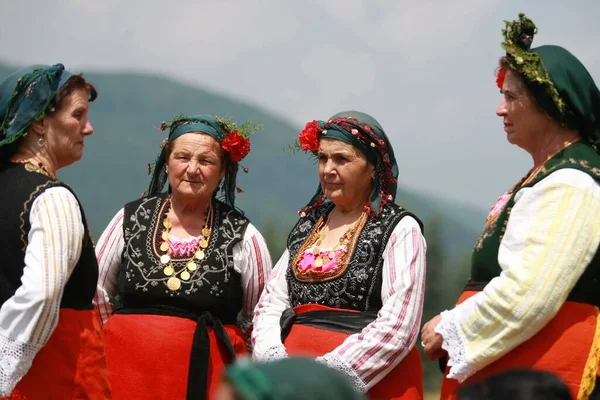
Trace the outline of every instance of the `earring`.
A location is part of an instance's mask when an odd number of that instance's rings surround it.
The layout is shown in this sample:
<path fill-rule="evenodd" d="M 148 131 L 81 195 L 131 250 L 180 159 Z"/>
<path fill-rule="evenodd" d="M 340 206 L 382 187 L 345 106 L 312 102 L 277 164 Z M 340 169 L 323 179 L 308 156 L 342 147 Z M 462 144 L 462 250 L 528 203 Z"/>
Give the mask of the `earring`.
<path fill-rule="evenodd" d="M 38 146 L 40 147 L 44 147 L 45 145 L 45 141 L 43 137 L 44 136 L 40 136 L 37 141 Z"/>

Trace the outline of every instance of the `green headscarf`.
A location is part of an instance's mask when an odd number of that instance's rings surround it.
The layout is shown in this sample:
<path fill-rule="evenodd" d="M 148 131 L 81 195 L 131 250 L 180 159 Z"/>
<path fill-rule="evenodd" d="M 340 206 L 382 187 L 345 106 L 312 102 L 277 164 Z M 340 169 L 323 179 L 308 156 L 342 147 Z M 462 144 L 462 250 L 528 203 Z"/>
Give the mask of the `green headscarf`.
<path fill-rule="evenodd" d="M 366 399 L 366 397 L 357 391 L 346 376 L 314 360 L 302 358 L 286 358 L 274 362 L 258 364 L 236 364 L 227 368 L 225 375 L 238 394 L 245 400 L 299 400 L 303 399 L 320 400 L 355 400 Z"/>
<path fill-rule="evenodd" d="M 207 114 L 186 117 L 181 116 L 168 123 L 162 122 L 161 130 L 169 129 L 169 133 L 154 164 L 154 169 L 150 184 L 146 195 L 154 195 L 162 191 L 168 179 L 166 168 L 167 161 L 166 146 L 184 134 L 192 132 L 201 132 L 213 137 L 229 155 L 226 166 L 227 170 L 220 188 L 223 195 L 222 201 L 234 208 L 236 188 L 236 178 L 239 167 L 238 160 L 244 157 L 250 151 L 250 143 L 246 134 L 240 129 L 236 129 L 236 125 L 232 123 L 227 123 L 217 117 Z M 219 190 L 215 190 L 215 197 Z"/>
<path fill-rule="evenodd" d="M 537 28 L 533 22 L 523 14 L 519 14 L 519 19 L 513 22 L 505 21 L 506 27 L 503 31 L 505 40 L 502 44 L 508 58 L 510 68 L 518 72 L 523 78 L 526 85 L 535 98 L 538 104 L 553 118 L 566 127 L 577 130 L 584 139 L 594 144 L 600 144 L 600 93 L 593 79 L 582 63 L 572 54 L 561 46 L 548 45 L 530 49 L 534 36 L 537 32 Z"/>
<path fill-rule="evenodd" d="M 397 188 L 398 168 L 391 143 L 378 121 L 366 113 L 355 111 L 347 111 L 336 114 L 326 121 L 315 121 L 309 122 L 299 136 L 300 147 L 305 151 L 316 154 L 318 147 L 318 139 L 323 138 L 333 138 L 355 146 L 363 152 L 367 158 L 375 167 L 375 179 L 367 207 L 369 214 L 372 218 L 378 218 L 386 202 L 393 202 L 396 196 Z M 325 201 L 322 189 L 319 185 L 315 194 L 306 207 L 299 211 L 302 216 L 312 209 L 317 207 Z"/>
<path fill-rule="evenodd" d="M 0 147 L 13 143 L 25 136 L 30 125 L 35 121 L 42 119 L 47 112 L 53 107 L 53 101 L 58 91 L 71 75 L 69 72 L 65 71 L 63 64 L 56 64 L 52 66 L 44 65 L 35 65 L 16 71 L 0 84 Z"/>

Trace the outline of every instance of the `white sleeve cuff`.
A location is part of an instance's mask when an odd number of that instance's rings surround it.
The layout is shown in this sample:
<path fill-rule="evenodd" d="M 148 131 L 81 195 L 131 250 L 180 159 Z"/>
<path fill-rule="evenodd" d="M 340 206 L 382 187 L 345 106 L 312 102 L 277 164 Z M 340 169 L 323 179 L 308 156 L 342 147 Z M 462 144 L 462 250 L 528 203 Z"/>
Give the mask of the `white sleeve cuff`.
<path fill-rule="evenodd" d="M 0 334 L 0 395 L 5 396 L 9 396 L 16 385 L 29 370 L 32 364 L 34 357 L 41 348 L 40 346 L 22 342 L 17 339 L 12 339 Z"/>
<path fill-rule="evenodd" d="M 368 389 L 366 385 L 353 368 L 345 361 L 341 357 L 333 353 L 329 353 L 317 358 L 316 361 L 320 362 L 331 368 L 341 372 L 349 378 L 356 390 L 357 390 L 361 393 L 366 393 Z"/>
<path fill-rule="evenodd" d="M 475 366 L 469 365 L 467 360 L 465 344 L 460 335 L 456 320 L 454 317 L 453 310 L 449 311 L 445 311 L 441 313 L 441 320 L 434 331 L 443 337 L 442 347 L 448 354 L 448 365 L 450 368 L 447 378 L 457 380 L 461 383 L 475 373 L 479 369 Z"/>

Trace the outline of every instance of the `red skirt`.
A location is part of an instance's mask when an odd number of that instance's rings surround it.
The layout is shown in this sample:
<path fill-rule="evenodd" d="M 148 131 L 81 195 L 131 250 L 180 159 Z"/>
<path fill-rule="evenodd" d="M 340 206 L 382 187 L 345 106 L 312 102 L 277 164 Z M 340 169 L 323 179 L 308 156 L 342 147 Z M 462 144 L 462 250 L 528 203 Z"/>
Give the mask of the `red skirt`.
<path fill-rule="evenodd" d="M 449 371 L 448 367 L 444 375 L 441 400 L 457 399 L 456 392 L 459 386 L 471 384 L 508 370 L 518 368 L 526 368 L 550 372 L 559 376 L 569 387 L 573 399 L 587 399 L 593 390 L 596 379 L 600 357 L 600 339 L 599 312 L 597 307 L 586 304 L 574 302 L 566 302 L 555 317 L 540 331 L 534 336 L 501 358 L 478 372 L 459 385 L 457 380 L 445 378 Z M 457 303 L 459 304 L 477 293 L 477 291 L 465 291 Z"/>
<path fill-rule="evenodd" d="M 115 314 L 109 318 L 104 327 L 104 339 L 108 371 L 112 387 L 113 399 L 117 400 L 124 399 L 131 400 L 140 399 L 186 399 L 188 375 L 192 345 L 197 324 L 194 320 L 180 317 L 148 314 Z M 217 338 L 212 327 L 207 327 L 210 343 L 210 349 L 208 371 L 208 399 L 212 398 L 226 363 L 231 362 L 229 354 Z M 237 355 L 247 354 L 247 349 L 240 329 L 233 325 L 225 325 L 225 330 Z"/>
<path fill-rule="evenodd" d="M 27 373 L 17 385 L 9 399 L 25 399 L 29 400 L 46 399 L 60 400 L 65 399 L 111 399 L 111 391 L 108 378 L 99 319 L 95 311 L 86 310 L 60 309 L 58 325 L 47 343 L 35 356 L 32 366 Z"/>
<path fill-rule="evenodd" d="M 390 399 L 419 400 L 423 399 L 423 379 L 421 359 L 417 349 L 413 348 L 402 361 L 379 382 L 369 390 L 367 394 L 370 399 L 376 400 Z M 350 334 L 332 331 L 299 324 L 294 324 L 286 338 L 284 344 L 289 355 L 294 356 L 318 357 L 330 352 L 340 345 Z M 295 314 L 300 315 L 307 312 L 325 310 L 333 310 L 341 312 L 355 312 L 350 310 L 336 309 L 318 305 L 309 304 L 300 306 L 294 308 Z"/>

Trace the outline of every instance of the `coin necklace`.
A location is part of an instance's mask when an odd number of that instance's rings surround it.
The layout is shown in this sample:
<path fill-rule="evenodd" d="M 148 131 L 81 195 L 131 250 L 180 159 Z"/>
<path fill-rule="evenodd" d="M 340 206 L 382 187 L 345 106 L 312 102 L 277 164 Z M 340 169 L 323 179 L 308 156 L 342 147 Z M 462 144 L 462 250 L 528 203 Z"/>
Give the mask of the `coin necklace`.
<path fill-rule="evenodd" d="M 168 218 L 168 214 L 170 210 L 171 202 L 169 197 L 163 224 L 164 230 L 161 236 L 162 240 L 159 249 L 165 253 L 161 255 L 160 260 L 161 264 L 164 265 L 163 272 L 165 275 L 170 277 L 167 281 L 167 286 L 169 290 L 176 291 L 180 289 L 181 285 L 181 280 L 188 281 L 191 277 L 191 272 L 195 271 L 198 267 L 195 260 L 202 261 L 205 257 L 205 251 L 208 246 L 209 240 L 211 234 L 214 211 L 211 203 L 207 210 L 205 224 L 202 230 L 202 239 L 198 242 L 198 247 L 193 256 L 187 262 L 183 268 L 177 271 L 173 265 L 169 242 L 170 232 L 172 225 Z"/>
<path fill-rule="evenodd" d="M 337 250 L 342 250 L 342 253 L 347 250 L 347 246 L 353 236 L 356 232 L 359 225 L 361 225 L 363 219 L 366 219 L 366 213 L 363 213 L 359 218 L 339 239 L 338 244 L 325 255 L 322 255 L 320 248 L 328 230 L 329 215 L 319 232 L 319 236 L 313 248 L 313 253 L 316 257 L 314 264 L 317 268 L 325 265 L 334 259 Z"/>

